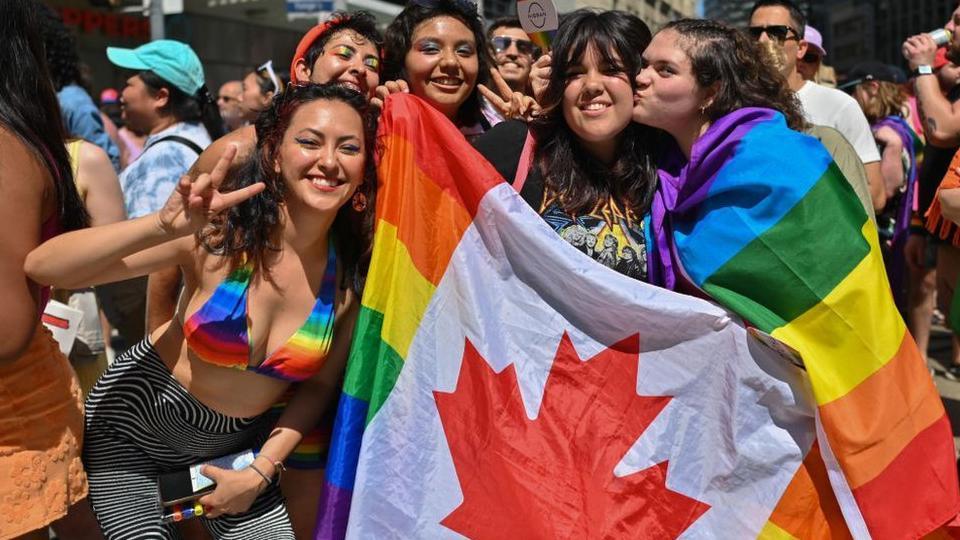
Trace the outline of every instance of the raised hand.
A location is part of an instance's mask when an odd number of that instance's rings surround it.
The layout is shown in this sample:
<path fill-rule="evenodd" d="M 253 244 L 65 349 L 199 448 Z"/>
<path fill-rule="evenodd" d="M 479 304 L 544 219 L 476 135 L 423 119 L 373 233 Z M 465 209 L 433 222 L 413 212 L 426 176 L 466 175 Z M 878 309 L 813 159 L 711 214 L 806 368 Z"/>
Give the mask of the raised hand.
<path fill-rule="evenodd" d="M 409 87 L 406 81 L 399 79 L 394 81 L 388 81 L 379 86 L 375 90 L 374 97 L 371 98 L 370 103 L 371 106 L 382 110 L 383 106 L 388 95 L 398 93 L 409 93 Z"/>
<path fill-rule="evenodd" d="M 496 92 L 482 84 L 478 84 L 478 89 L 491 105 L 495 107 L 502 116 L 507 119 L 518 119 L 529 121 L 540 113 L 540 106 L 533 97 L 513 91 L 496 68 L 490 68 L 490 75 L 498 91 Z"/>
<path fill-rule="evenodd" d="M 550 54 L 544 54 L 534 62 L 530 75 L 530 82 L 533 96 L 538 102 L 541 101 L 543 94 L 549 82 L 551 71 L 551 58 Z"/>
<path fill-rule="evenodd" d="M 230 192 L 222 193 L 218 190 L 228 172 L 231 163 L 237 152 L 236 146 L 230 145 L 219 160 L 210 174 L 204 173 L 192 179 L 188 174 L 181 177 L 174 191 L 157 214 L 159 228 L 169 234 L 177 237 L 195 233 L 208 224 L 213 216 L 248 199 L 261 192 L 266 186 L 261 182 Z"/>

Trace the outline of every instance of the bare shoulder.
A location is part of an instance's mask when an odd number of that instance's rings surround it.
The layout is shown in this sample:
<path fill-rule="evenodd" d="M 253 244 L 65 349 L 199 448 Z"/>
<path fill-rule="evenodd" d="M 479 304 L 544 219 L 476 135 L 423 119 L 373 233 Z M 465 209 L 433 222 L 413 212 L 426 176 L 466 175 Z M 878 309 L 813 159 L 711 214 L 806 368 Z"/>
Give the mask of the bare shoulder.
<path fill-rule="evenodd" d="M 190 170 L 190 174 L 194 176 L 204 173 L 210 173 L 229 146 L 237 146 L 237 153 L 231 167 L 231 172 L 236 170 L 239 164 L 243 163 L 252 155 L 255 150 L 257 142 L 256 132 L 253 126 L 244 126 L 216 140 L 204 150 Z"/>

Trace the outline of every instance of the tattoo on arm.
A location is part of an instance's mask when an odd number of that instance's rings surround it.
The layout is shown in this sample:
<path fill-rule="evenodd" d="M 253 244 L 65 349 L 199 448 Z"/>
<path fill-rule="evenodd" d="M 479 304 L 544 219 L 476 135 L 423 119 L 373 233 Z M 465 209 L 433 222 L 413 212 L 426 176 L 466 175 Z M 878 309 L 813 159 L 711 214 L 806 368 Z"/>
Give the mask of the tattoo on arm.
<path fill-rule="evenodd" d="M 935 132 L 937 128 L 937 124 L 934 118 L 930 117 L 927 117 L 925 122 L 926 126 L 925 124 L 926 129 L 930 132 Z"/>

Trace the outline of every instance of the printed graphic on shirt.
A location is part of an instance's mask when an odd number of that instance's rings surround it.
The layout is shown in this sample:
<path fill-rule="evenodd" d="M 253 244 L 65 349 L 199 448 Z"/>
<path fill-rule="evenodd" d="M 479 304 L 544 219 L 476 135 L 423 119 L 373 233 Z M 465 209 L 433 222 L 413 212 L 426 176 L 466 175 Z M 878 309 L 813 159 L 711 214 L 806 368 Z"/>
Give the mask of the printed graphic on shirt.
<path fill-rule="evenodd" d="M 563 238 L 596 261 L 625 275 L 641 281 L 647 281 L 647 256 L 643 220 L 630 218 L 610 205 L 593 213 L 574 217 L 565 212 L 558 204 L 552 203 L 547 205 L 541 215 L 548 224 Z"/>

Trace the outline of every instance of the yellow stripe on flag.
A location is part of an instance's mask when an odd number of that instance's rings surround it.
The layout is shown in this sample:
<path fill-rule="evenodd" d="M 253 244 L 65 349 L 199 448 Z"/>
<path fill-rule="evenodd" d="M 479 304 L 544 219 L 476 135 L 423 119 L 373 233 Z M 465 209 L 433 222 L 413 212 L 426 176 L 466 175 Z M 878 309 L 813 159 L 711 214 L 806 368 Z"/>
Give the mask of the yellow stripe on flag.
<path fill-rule="evenodd" d="M 828 403 L 846 394 L 893 358 L 899 348 L 906 328 L 895 307 L 886 277 L 875 227 L 868 219 L 861 231 L 872 249 L 845 279 L 821 302 L 785 326 L 772 331 L 772 335 L 796 349 L 801 353 L 811 380 L 815 397 L 819 406 Z"/>
<path fill-rule="evenodd" d="M 411 342 L 436 288 L 422 276 L 416 268 L 405 245 L 397 239 L 397 228 L 388 222 L 380 220 L 375 234 L 373 251 L 371 269 L 366 281 L 363 305 L 384 315 L 384 319 L 381 331 L 381 339 L 392 347 L 402 358 L 406 357 Z"/>
<path fill-rule="evenodd" d="M 795 537 L 772 522 L 768 521 L 758 536 L 758 540 L 800 540 Z"/>

